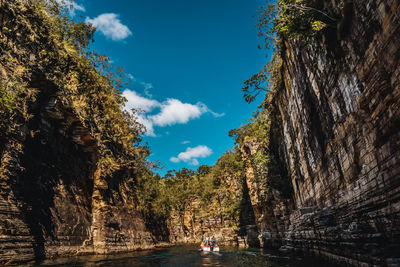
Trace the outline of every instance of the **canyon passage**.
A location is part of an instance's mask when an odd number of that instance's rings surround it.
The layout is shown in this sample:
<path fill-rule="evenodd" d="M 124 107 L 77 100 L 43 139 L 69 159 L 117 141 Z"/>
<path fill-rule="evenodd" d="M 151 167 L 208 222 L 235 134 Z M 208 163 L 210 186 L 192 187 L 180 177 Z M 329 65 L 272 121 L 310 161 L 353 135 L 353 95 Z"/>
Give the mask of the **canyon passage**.
<path fill-rule="evenodd" d="M 156 100 L 146 89 L 152 88 L 112 64 L 112 60 L 90 48 L 95 33 L 104 35 L 111 42 L 126 40 L 132 33 L 117 14 L 105 13 L 93 18 L 75 16 L 75 12 L 86 12 L 81 2 L 41 0 L 2 0 L 0 7 L 0 264 L 21 264 L 81 266 L 138 265 L 200 266 L 218 264 L 222 266 L 317 266 L 325 265 L 376 266 L 400 266 L 400 0 L 277 0 L 259 9 L 257 26 L 268 58 L 260 71 L 243 82 L 244 101 L 258 104 L 249 122 L 227 132 L 235 143 L 211 164 L 199 164 L 213 153 L 206 145 L 187 146 L 185 151 L 170 156 L 168 164 L 181 164 L 178 170 L 162 171 L 157 162 L 150 160 L 152 147 L 143 141 L 150 136 L 156 139 L 161 128 L 209 116 L 206 127 L 193 128 L 200 136 L 220 123 L 227 114 L 215 111 L 200 101 L 191 103 L 170 97 L 163 101 Z M 213 235 L 221 248 L 220 254 L 198 252 L 200 242 Z M 142 94 L 126 89 L 129 81 L 144 88 Z"/>

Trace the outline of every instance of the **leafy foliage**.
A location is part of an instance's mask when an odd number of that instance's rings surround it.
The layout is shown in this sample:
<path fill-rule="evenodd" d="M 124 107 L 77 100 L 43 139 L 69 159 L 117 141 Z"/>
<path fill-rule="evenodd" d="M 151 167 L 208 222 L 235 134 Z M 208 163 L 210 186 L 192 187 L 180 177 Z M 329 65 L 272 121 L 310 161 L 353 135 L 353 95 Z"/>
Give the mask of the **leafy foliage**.
<path fill-rule="evenodd" d="M 281 69 L 282 65 L 282 58 L 277 50 L 272 56 L 271 60 L 257 73 L 250 78 L 245 81 L 242 89 L 244 93 L 245 100 L 249 103 L 253 102 L 258 95 L 263 92 L 268 93 L 275 92 L 279 90 L 282 85 Z"/>
<path fill-rule="evenodd" d="M 326 27 L 334 25 L 337 20 L 334 15 L 326 13 L 323 9 L 323 4 L 318 1 L 310 0 L 283 0 L 271 1 L 267 0 L 267 5 L 260 8 L 259 13 L 259 23 L 257 24 L 260 36 L 264 36 L 265 48 L 275 48 L 282 39 L 292 39 L 302 37 L 302 38 L 315 35 L 320 31 Z"/>
<path fill-rule="evenodd" d="M 233 129 L 229 133 L 230 136 L 235 138 L 236 149 L 241 151 L 243 159 L 243 164 L 248 167 L 252 167 L 253 175 L 247 177 L 247 179 L 252 179 L 257 185 L 255 188 L 260 199 L 265 199 L 272 190 L 276 190 L 282 197 L 289 197 L 292 191 L 290 178 L 281 172 L 281 165 L 279 157 L 276 152 L 277 148 L 274 144 L 279 133 L 279 128 L 276 124 L 276 120 L 273 111 L 275 107 L 269 105 L 274 101 L 273 95 L 270 94 L 264 101 L 262 108 L 257 111 L 249 123 L 237 129 Z"/>
<path fill-rule="evenodd" d="M 146 217 L 152 216 L 165 219 L 169 218 L 172 212 L 176 213 L 182 218 L 184 212 L 192 208 L 192 203 L 196 201 L 200 203 L 198 212 L 204 216 L 216 216 L 225 218 L 230 221 L 231 225 L 237 227 L 239 222 L 239 217 L 241 198 L 240 184 L 243 178 L 243 163 L 241 159 L 240 153 L 229 151 L 224 153 L 213 167 L 206 165 L 202 165 L 195 171 L 184 168 L 181 170 L 171 170 L 163 177 L 149 178 L 141 184 L 145 186 L 141 188 L 147 193 L 142 192 L 139 195 L 141 205 L 146 206 Z"/>
<path fill-rule="evenodd" d="M 90 25 L 76 21 L 67 15 L 68 10 L 59 5 L 56 0 L 12 0 L 14 1 L 0 1 L 0 72 L 0 141 L 19 137 L 23 125 L 33 118 L 32 107 L 36 101 L 41 101 L 41 105 L 51 98 L 55 98 L 55 103 L 65 110 L 72 112 L 82 126 L 86 128 L 95 139 L 98 152 L 98 168 L 103 178 L 112 179 L 115 184 L 135 184 L 125 182 L 131 178 L 149 174 L 153 165 L 145 160 L 149 153 L 148 148 L 139 144 L 144 127 L 137 120 L 134 114 L 123 111 L 125 100 L 121 94 L 121 89 L 125 83 L 124 69 L 111 66 L 109 58 L 87 49 L 92 40 L 95 29 Z"/>
<path fill-rule="evenodd" d="M 281 64 L 280 48 L 283 40 L 292 40 L 301 37 L 303 40 L 320 34 L 321 31 L 327 27 L 336 27 L 337 20 L 334 16 L 323 11 L 320 5 L 317 1 L 309 0 L 285 0 L 267 1 L 267 5 L 260 8 L 258 15 L 258 35 L 264 38 L 264 42 L 263 47 L 274 51 L 270 61 L 258 72 L 244 82 L 243 90 L 245 100 L 250 103 L 262 92 L 267 93 L 279 89 L 281 76 L 280 72 Z"/>

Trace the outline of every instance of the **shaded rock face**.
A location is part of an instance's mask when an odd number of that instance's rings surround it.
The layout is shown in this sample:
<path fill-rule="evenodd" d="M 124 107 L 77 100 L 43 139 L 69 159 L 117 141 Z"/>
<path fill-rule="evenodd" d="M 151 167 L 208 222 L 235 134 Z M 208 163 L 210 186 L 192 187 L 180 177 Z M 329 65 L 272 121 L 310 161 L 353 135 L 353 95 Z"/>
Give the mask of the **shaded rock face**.
<path fill-rule="evenodd" d="M 272 249 L 281 246 L 285 237 L 286 232 L 290 224 L 288 219 L 294 208 L 294 204 L 292 199 L 283 196 L 282 192 L 273 188 L 267 183 L 270 178 L 284 179 L 288 180 L 285 170 L 284 164 L 279 157 L 279 150 L 274 143 L 281 143 L 280 137 L 282 136 L 271 134 L 269 148 L 270 152 L 276 151 L 276 155 L 270 153 L 269 157 L 268 172 L 263 174 L 251 163 L 250 157 L 256 153 L 262 146 L 254 139 L 250 140 L 246 140 L 241 148 L 242 158 L 245 164 L 245 187 L 248 191 L 250 204 L 249 204 L 252 209 L 253 217 L 253 225 L 248 225 L 247 238 L 252 246 L 259 246 Z"/>
<path fill-rule="evenodd" d="M 198 210 L 200 202 L 198 200 L 194 200 L 186 209 L 184 212 L 180 212 L 174 211 L 168 220 L 167 224 L 169 231 L 169 242 L 174 243 L 200 243 L 204 238 L 214 236 L 220 245 L 227 245 L 234 246 L 238 245 L 238 228 L 234 227 L 231 219 L 226 217 L 221 214 L 206 214 Z"/>
<path fill-rule="evenodd" d="M 214 236 L 220 245 L 247 247 L 251 246 L 258 247 L 259 245 L 257 227 L 256 229 L 253 207 L 251 203 L 246 182 L 241 175 L 235 174 L 226 174 L 222 177 L 224 186 L 218 194 L 204 203 L 199 199 L 195 199 L 187 204 L 183 211 L 174 210 L 171 215 L 167 220 L 168 236 L 167 240 L 172 243 L 199 243 L 204 239 L 208 237 L 210 238 Z M 228 215 L 221 203 L 225 203 L 232 204 L 231 201 L 240 201 L 240 213 L 233 217 Z M 233 192 L 235 195 L 234 199 L 230 198 L 228 201 L 223 198 L 229 198 L 227 192 Z"/>
<path fill-rule="evenodd" d="M 291 248 L 314 252 L 353 264 L 370 263 L 385 265 L 399 263 L 400 241 L 400 197 L 400 44 L 400 2 L 396 0 L 353 1 L 346 35 L 338 37 L 333 41 L 327 39 L 320 42 L 306 45 L 298 41 L 285 42 L 282 72 L 284 84 L 276 99 L 281 125 L 281 157 L 291 178 L 294 191 L 293 208 L 284 201 L 272 201 L 261 215 L 273 218 L 265 220 L 267 231 L 261 231 L 261 236 L 268 243 L 284 243 Z M 282 220 L 287 222 L 282 226 Z"/>
<path fill-rule="evenodd" d="M 31 82 L 40 92 L 37 101 L 30 108 L 33 118 L 21 126 L 21 137 L 7 139 L 1 147 L 0 206 L 0 263 L 40 260 L 49 256 L 91 253 L 105 253 L 151 247 L 154 243 L 139 214 L 123 206 L 112 206 L 105 200 L 101 208 L 92 196 L 98 190 L 95 179 L 98 149 L 95 140 L 67 108 L 60 105 L 52 94 L 52 85 L 42 83 L 46 80 L 40 79 L 40 83 Z"/>

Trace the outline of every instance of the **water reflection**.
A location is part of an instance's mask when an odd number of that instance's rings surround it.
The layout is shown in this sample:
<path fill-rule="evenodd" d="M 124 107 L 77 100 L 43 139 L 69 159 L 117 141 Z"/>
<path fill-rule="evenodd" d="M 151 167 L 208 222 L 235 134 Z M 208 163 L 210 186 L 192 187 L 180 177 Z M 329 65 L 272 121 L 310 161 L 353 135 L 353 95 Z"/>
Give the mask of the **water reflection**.
<path fill-rule="evenodd" d="M 314 258 L 308 259 L 300 258 L 296 256 L 279 255 L 275 253 L 266 253 L 265 251 L 257 249 L 241 250 L 234 248 L 221 248 L 221 252 L 203 252 L 199 251 L 197 246 L 177 246 L 175 247 L 135 252 L 125 254 L 107 255 L 82 256 L 69 258 L 61 258 L 53 260 L 47 260 L 41 264 L 29 265 L 24 266 L 44 266 L 53 267 L 58 266 L 93 267 L 114 266 L 118 267 L 137 266 L 203 266 L 245 266 L 243 267 L 258 266 L 276 267 L 289 266 L 301 267 L 310 266 L 322 266 L 326 267 L 335 265 L 319 262 Z"/>

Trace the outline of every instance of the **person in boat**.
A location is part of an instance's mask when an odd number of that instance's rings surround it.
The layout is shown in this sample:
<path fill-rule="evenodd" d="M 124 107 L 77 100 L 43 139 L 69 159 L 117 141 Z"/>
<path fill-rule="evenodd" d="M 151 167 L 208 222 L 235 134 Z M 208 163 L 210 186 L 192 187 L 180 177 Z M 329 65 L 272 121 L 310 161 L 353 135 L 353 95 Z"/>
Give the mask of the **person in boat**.
<path fill-rule="evenodd" d="M 210 242 L 208 237 L 205 237 L 202 242 L 201 245 L 201 250 L 204 251 L 210 251 Z"/>
<path fill-rule="evenodd" d="M 205 237 L 202 242 L 201 245 L 201 247 L 208 246 L 209 244 L 209 238 L 207 237 Z"/>
<path fill-rule="evenodd" d="M 216 240 L 214 236 L 212 238 L 212 246 L 215 246 L 216 244 Z"/>

